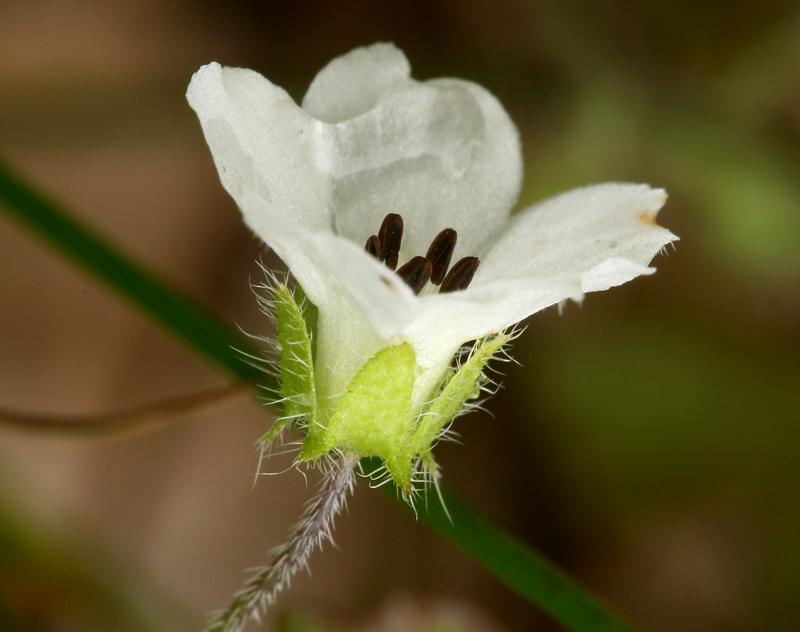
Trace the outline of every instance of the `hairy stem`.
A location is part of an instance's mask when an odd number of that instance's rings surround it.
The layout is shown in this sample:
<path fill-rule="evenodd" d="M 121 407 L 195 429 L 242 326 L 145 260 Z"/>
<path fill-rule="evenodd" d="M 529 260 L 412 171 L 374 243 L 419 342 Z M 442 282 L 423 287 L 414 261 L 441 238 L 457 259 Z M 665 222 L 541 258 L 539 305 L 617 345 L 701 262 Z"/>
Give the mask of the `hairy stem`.
<path fill-rule="evenodd" d="M 259 570 L 244 586 L 227 609 L 215 615 L 208 628 L 207 632 L 239 632 L 250 618 L 258 621 L 299 568 L 308 568 L 307 560 L 312 551 L 326 539 L 332 542 L 333 520 L 345 504 L 347 491 L 352 491 L 355 480 L 354 471 L 359 459 L 356 454 L 344 454 L 339 461 L 333 463 L 327 473 L 319 495 L 309 505 L 302 519 L 294 529 L 288 543 L 277 550 L 271 564 Z"/>

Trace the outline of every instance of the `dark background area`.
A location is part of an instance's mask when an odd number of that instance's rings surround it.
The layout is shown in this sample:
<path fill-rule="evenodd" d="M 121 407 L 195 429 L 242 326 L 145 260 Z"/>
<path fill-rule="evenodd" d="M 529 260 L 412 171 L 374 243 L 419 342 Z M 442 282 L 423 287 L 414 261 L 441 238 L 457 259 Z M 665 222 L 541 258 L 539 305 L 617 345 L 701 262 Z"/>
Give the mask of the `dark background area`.
<path fill-rule="evenodd" d="M 647 631 L 787 630 L 800 627 L 800 428 L 800 5 L 794 2 L 576 1 L 321 1 L 226 3 L 0 0 L 0 155 L 112 240 L 249 332 L 269 333 L 247 283 L 259 277 L 256 258 L 279 265 L 248 232 L 219 182 L 196 118 L 183 97 L 192 73 L 208 61 L 254 68 L 299 100 L 317 70 L 338 54 L 377 41 L 393 41 L 406 52 L 417 79 L 451 75 L 479 82 L 499 97 L 521 130 L 527 177 L 519 207 L 560 190 L 606 180 L 645 182 L 668 189 L 670 199 L 658 219 L 682 240 L 654 262 L 658 274 L 531 318 L 511 352 L 521 365 L 502 364 L 504 387 L 483 412 L 457 421 L 462 443 L 438 446 L 446 482 L 491 517 L 548 555 Z M 256 402 L 242 400 L 211 413 L 192 416 L 161 431 L 124 441 L 74 440 L 0 430 L 0 615 L 20 630 L 192 630 L 228 599 L 295 521 L 312 490 L 296 471 L 261 480 L 251 489 L 258 458 L 252 445 L 270 421 Z M 0 228 L 0 406 L 35 412 L 84 415 L 118 410 L 223 384 L 225 378 L 4 216 Z M 268 625 L 280 630 L 554 630 L 558 628 L 394 504 L 362 483 L 337 527 L 337 545 L 311 558 L 313 577 L 300 576 L 274 610 Z M 277 459 L 269 469 L 284 470 L 290 461 Z"/>

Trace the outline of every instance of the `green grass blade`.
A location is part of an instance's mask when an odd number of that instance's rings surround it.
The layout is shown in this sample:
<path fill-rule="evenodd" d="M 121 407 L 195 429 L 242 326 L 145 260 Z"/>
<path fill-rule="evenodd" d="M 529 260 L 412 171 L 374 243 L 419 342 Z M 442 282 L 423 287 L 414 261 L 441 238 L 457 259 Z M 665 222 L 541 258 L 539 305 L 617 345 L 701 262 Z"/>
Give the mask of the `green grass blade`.
<path fill-rule="evenodd" d="M 417 507 L 418 517 L 459 548 L 528 602 L 535 605 L 569 629 L 578 632 L 637 632 L 637 628 L 626 621 L 609 606 L 577 583 L 553 563 L 519 539 L 480 515 L 480 513 L 444 487 L 439 486 L 443 505 L 435 497 Z M 362 459 L 360 466 L 367 476 L 382 466 L 376 458 Z M 380 488 L 395 499 L 401 498 L 400 490 L 391 482 Z"/>
<path fill-rule="evenodd" d="M 441 504 L 435 499 L 429 501 L 427 510 L 420 510 L 420 517 L 447 539 L 460 548 L 527 601 L 536 604 L 545 612 L 568 628 L 577 632 L 634 632 L 635 628 L 624 620 L 596 597 L 580 586 L 558 567 L 517 538 L 488 521 L 451 493 L 443 489 L 442 496 L 453 523 L 451 523 Z"/>
<path fill-rule="evenodd" d="M 11 172 L 7 165 L 0 161 L 0 200 L 11 214 L 50 244 L 138 307 L 170 332 L 235 377 L 246 380 L 267 376 L 242 360 L 233 349 L 257 356 L 259 352 L 249 341 L 217 316 L 188 295 L 136 262 L 79 222 L 60 206 L 48 199 Z"/>
<path fill-rule="evenodd" d="M 157 322 L 226 371 L 243 380 L 267 380 L 268 376 L 242 361 L 232 348 L 257 356 L 259 352 L 247 339 L 193 299 L 142 266 L 71 217 L 67 212 L 11 173 L 7 166 L 0 162 L 0 202 L 12 215 L 46 241 L 149 315 Z M 455 497 L 442 490 L 453 524 L 438 502 L 432 502 L 421 518 L 476 560 L 521 596 L 576 632 L 630 632 L 634 629 L 552 564 L 522 542 L 486 520 Z"/>

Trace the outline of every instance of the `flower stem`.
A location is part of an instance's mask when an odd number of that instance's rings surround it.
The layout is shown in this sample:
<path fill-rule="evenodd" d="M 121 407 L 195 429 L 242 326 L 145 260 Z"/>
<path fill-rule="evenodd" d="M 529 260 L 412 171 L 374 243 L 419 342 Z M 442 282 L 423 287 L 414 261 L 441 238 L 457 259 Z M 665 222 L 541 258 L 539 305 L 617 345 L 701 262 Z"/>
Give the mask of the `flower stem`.
<path fill-rule="evenodd" d="M 320 493 L 309 505 L 303 517 L 294 530 L 288 543 L 276 550 L 274 559 L 269 565 L 259 570 L 236 596 L 227 609 L 214 616 L 206 632 L 239 632 L 250 618 L 258 621 L 297 571 L 302 568 L 308 568 L 307 560 L 312 551 L 326 539 L 333 543 L 332 532 L 333 520 L 345 504 L 347 491 L 352 492 L 355 480 L 354 471 L 358 461 L 357 455 L 346 453 L 337 461 L 333 462 L 327 472 Z"/>

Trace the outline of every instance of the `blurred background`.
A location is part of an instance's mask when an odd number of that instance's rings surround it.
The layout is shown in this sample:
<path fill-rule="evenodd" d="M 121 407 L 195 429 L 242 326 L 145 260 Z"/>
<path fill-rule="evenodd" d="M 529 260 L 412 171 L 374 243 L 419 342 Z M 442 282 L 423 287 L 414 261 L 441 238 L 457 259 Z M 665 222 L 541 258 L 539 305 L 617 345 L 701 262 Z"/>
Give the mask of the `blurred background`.
<path fill-rule="evenodd" d="M 249 233 L 219 182 L 198 123 L 183 97 L 192 72 L 208 61 L 255 68 L 299 101 L 316 71 L 338 54 L 377 41 L 393 41 L 408 54 L 416 79 L 453 75 L 479 82 L 499 97 L 521 130 L 527 164 L 522 206 L 563 189 L 606 180 L 648 182 L 671 193 L 659 221 L 681 237 L 676 249 L 656 258 L 657 275 L 532 318 L 512 351 L 521 366 L 502 364 L 505 386 L 483 413 L 458 420 L 462 443 L 438 447 L 447 483 L 494 520 L 534 545 L 647 631 L 790 630 L 800 626 L 800 2 L 610 0 L 550 2 L 451 0 L 192 2 L 85 0 L 62 2 L 0 0 L 0 156 L 102 233 L 249 333 L 269 333 L 247 283 L 260 278 L 255 259 L 280 266 Z M 244 398 L 209 413 L 191 415 L 164 430 L 126 440 L 67 439 L 0 429 L 0 627 L 17 630 L 199 630 L 208 612 L 225 605 L 250 568 L 262 563 L 298 517 L 315 484 L 293 471 L 252 484 L 257 461 L 253 443 L 271 420 L 259 403 Z M 3 214 L 0 227 L 0 407 L 52 414 L 106 413 L 223 385 L 227 379 Z M 267 629 L 291 631 L 435 631 L 561 630 L 394 503 L 362 483 L 337 525 L 337 545 L 311 558 L 313 577 L 301 574 L 268 618 Z M 290 461 L 276 459 L 269 468 L 282 471 Z"/>

